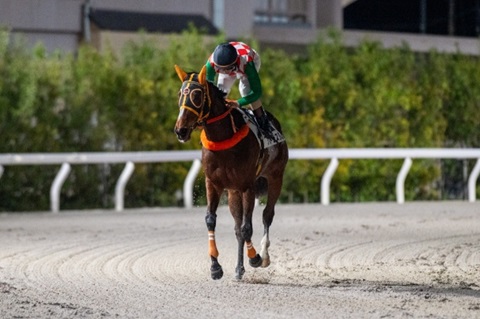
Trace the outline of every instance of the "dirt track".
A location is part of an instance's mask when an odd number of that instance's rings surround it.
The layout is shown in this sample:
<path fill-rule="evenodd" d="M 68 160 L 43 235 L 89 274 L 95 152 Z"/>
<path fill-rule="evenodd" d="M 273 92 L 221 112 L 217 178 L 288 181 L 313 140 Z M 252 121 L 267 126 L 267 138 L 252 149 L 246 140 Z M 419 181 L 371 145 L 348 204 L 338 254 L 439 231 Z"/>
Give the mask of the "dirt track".
<path fill-rule="evenodd" d="M 134 210 L 118 213 L 108 211 L 8 214 L 0 214 L 0 318 L 322 318 L 480 318 L 480 203 L 436 202 L 398 205 L 394 203 L 313 205 L 279 205 L 271 231 L 271 267 L 263 269 L 254 269 L 247 265 L 244 281 L 234 281 L 236 242 L 233 232 L 233 221 L 226 207 L 220 207 L 217 225 L 217 242 L 225 275 L 220 281 L 210 280 L 207 250 L 208 235 L 204 223 L 205 208 L 196 208 L 190 211 L 175 208 Z M 262 232 L 260 210 L 257 206 L 254 223 L 254 244 L 258 247 Z"/>

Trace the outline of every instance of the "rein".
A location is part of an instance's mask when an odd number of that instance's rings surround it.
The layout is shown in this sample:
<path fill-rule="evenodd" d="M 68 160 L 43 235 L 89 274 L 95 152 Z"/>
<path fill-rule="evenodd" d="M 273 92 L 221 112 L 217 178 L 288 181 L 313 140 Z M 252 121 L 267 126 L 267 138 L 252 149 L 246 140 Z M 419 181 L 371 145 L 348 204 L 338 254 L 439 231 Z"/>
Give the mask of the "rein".
<path fill-rule="evenodd" d="M 232 109 L 233 108 L 228 108 L 227 111 L 222 114 L 218 116 L 207 120 L 206 123 L 207 124 L 211 124 L 213 123 L 221 120 L 231 113 Z"/>

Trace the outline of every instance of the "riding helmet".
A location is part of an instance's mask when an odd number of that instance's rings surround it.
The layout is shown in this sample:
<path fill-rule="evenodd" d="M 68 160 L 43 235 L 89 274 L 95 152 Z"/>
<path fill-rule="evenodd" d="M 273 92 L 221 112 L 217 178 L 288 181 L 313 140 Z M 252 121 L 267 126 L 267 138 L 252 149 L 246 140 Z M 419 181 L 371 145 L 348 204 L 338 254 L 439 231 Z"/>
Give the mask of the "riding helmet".
<path fill-rule="evenodd" d="M 219 67 L 226 67 L 234 63 L 238 57 L 237 52 L 237 51 L 234 47 L 234 46 L 229 43 L 222 43 L 217 46 L 214 51 L 213 56 L 213 60 L 215 64 Z"/>

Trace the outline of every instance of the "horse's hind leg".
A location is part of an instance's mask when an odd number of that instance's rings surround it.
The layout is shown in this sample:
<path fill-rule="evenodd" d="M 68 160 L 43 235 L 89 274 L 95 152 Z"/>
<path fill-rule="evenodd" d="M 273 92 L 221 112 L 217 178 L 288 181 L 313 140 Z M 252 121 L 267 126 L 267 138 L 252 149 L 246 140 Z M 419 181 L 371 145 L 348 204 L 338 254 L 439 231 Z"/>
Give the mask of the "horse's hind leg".
<path fill-rule="evenodd" d="M 267 202 L 265 207 L 263 211 L 263 215 L 264 235 L 261 242 L 261 250 L 260 254 L 262 261 L 262 267 L 268 267 L 270 264 L 270 257 L 268 251 L 270 244 L 269 233 L 269 229 L 273 221 L 275 213 L 275 205 L 281 193 L 282 181 L 281 177 L 280 179 L 276 178 L 269 179 L 268 187 Z"/>
<path fill-rule="evenodd" d="M 247 249 L 247 255 L 249 258 L 250 265 L 254 267 L 259 267 L 262 261 L 260 257 L 256 252 L 251 240 L 253 232 L 252 221 L 252 215 L 254 207 L 254 203 L 255 199 L 253 191 L 249 190 L 242 194 L 238 191 L 229 191 L 229 207 L 235 222 L 235 232 L 238 243 L 238 256 L 236 270 L 236 279 L 241 280 L 245 271 L 244 264 L 244 248 L 246 243 Z"/>
<path fill-rule="evenodd" d="M 263 212 L 264 228 L 264 235 L 261 241 L 261 250 L 260 254 L 262 261 L 262 267 L 268 267 L 270 264 L 270 258 L 269 254 L 268 249 L 270 245 L 269 234 L 269 228 L 272 222 L 274 214 L 274 210 L 265 208 Z"/>
<path fill-rule="evenodd" d="M 243 210 L 244 216 L 242 228 L 242 235 L 245 241 L 247 249 L 247 255 L 249 259 L 249 265 L 255 268 L 262 266 L 262 259 L 255 249 L 252 242 L 253 229 L 252 222 L 252 217 L 255 204 L 255 194 L 253 190 L 251 191 L 247 191 L 243 196 Z"/>
<path fill-rule="evenodd" d="M 228 200 L 229 208 L 235 223 L 235 234 L 237 239 L 238 245 L 237 258 L 236 275 L 236 279 L 241 280 L 245 271 L 244 264 L 244 252 L 243 252 L 245 241 L 242 235 L 243 211 L 243 206 L 241 193 L 238 191 L 232 191 L 232 190 L 228 192 Z"/>

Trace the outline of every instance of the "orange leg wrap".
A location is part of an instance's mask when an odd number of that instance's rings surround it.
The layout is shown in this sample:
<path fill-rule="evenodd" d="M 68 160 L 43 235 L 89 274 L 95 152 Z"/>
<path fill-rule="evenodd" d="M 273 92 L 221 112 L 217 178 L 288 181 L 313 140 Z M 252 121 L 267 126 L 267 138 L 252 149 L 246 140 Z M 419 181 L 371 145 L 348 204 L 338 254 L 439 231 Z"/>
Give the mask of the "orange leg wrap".
<path fill-rule="evenodd" d="M 209 255 L 216 258 L 218 257 L 219 253 L 216 246 L 215 235 L 214 231 L 210 231 L 208 232 L 209 238 Z"/>
<path fill-rule="evenodd" d="M 252 259 L 253 258 L 257 255 L 255 248 L 253 246 L 252 242 L 246 242 L 247 250 L 247 254 L 248 258 Z"/>

